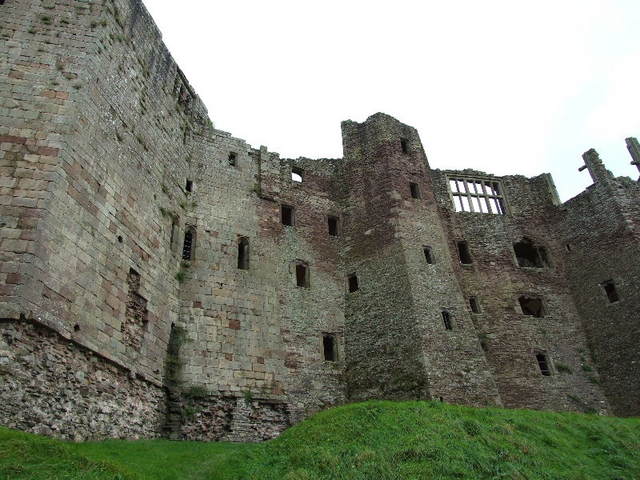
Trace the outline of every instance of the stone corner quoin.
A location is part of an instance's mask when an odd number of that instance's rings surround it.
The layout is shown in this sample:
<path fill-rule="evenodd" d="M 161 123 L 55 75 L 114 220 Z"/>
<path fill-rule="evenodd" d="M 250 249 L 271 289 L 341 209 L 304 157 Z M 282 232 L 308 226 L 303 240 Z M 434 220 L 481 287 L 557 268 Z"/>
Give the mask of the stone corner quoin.
<path fill-rule="evenodd" d="M 167 437 L 176 439 L 254 441 L 269 439 L 318 410 L 350 401 L 373 399 L 432 399 L 461 404 L 640 415 L 640 247 L 640 187 L 634 179 L 612 176 L 593 149 L 582 156 L 594 185 L 561 205 L 551 177 L 495 176 L 476 170 L 446 171 L 431 169 L 416 130 L 380 112 L 361 122 L 342 122 L 343 159 L 285 159 L 214 128 L 204 106 L 162 42 L 160 33 L 140 0 L 79 1 L 57 0 L 4 0 L 0 10 L 0 425 L 74 440 Z M 626 143 L 636 166 L 640 165 L 639 143 L 632 137 Z"/>

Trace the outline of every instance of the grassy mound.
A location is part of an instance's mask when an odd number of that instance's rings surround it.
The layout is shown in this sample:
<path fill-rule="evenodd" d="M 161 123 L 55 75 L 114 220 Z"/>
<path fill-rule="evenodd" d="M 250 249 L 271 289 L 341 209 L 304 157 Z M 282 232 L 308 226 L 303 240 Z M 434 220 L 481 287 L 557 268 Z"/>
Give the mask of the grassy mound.
<path fill-rule="evenodd" d="M 640 478 L 640 419 L 620 419 L 578 414 L 495 409 L 477 409 L 430 402 L 381 402 L 377 401 L 344 406 L 322 412 L 285 432 L 279 439 L 262 444 L 246 444 L 151 441 L 113 441 L 72 444 L 7 430 L 0 430 L 0 479 L 57 479 L 136 480 L 140 479 L 289 480 L 346 479 L 350 480 L 437 479 L 501 479 L 634 480 Z"/>

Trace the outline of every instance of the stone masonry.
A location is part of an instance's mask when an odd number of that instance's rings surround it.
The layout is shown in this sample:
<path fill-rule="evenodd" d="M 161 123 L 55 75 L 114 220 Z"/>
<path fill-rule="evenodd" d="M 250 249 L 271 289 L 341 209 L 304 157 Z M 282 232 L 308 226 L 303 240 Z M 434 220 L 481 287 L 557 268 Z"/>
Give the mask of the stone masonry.
<path fill-rule="evenodd" d="M 454 403 L 640 415 L 640 185 L 627 177 L 615 178 L 592 149 L 583 158 L 594 185 L 561 205 L 551 177 L 494 176 L 477 170 L 443 171 L 431 168 L 416 130 L 380 112 L 361 122 L 342 123 L 342 159 L 285 159 L 214 128 L 204 107 L 162 42 L 161 35 L 140 0 L 6 0 L 0 4 L 0 424 L 70 439 L 171 437 L 177 439 L 258 441 L 268 439 L 317 410 L 351 401 L 370 399 L 435 399 Z M 633 137 L 626 140 L 635 165 L 640 165 L 639 143 Z"/>

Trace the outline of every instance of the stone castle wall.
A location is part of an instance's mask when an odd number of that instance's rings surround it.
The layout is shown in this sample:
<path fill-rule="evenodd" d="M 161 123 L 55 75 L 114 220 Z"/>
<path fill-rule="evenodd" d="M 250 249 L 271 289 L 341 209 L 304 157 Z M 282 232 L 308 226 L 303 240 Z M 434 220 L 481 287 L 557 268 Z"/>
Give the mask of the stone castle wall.
<path fill-rule="evenodd" d="M 164 433 L 176 438 L 211 440 L 264 440 L 315 411 L 344 402 L 371 398 L 434 399 L 466 404 L 559 409 L 638 413 L 624 392 L 637 387 L 637 277 L 638 219 L 637 184 L 628 181 L 613 189 L 604 181 L 561 206 L 549 175 L 496 177 L 474 171 L 432 171 L 416 130 L 386 115 L 376 114 L 363 123 L 343 122 L 344 159 L 285 159 L 214 128 L 203 105 L 167 51 L 159 31 L 139 0 L 8 0 L 1 6 L 0 85 L 0 305 L 2 400 L 0 407 L 1 424 L 70 438 L 151 437 Z M 457 177 L 501 182 L 507 215 L 454 212 L 448 180 Z M 545 250 L 545 264 L 534 268 L 518 265 L 512 245 L 524 239 Z M 623 299 L 616 304 L 598 305 L 599 282 L 615 278 Z M 518 300 L 522 295 L 542 300 L 544 316 L 524 315 Z M 456 250 L 459 240 L 467 241 L 473 262 L 463 265 Z M 542 375 L 536 354 L 545 353 L 550 375 Z M 628 259 L 617 263 L 601 259 L 611 250 Z M 282 207 L 292 208 L 291 225 L 282 224 Z M 350 276 L 357 276 L 358 290 L 350 288 Z M 107 417 L 134 419 L 124 425 Z M 480 311 L 472 312 L 470 298 L 474 297 Z M 292 181 L 292 171 L 302 176 L 302 182 Z M 588 219 L 595 208 L 598 221 Z"/>

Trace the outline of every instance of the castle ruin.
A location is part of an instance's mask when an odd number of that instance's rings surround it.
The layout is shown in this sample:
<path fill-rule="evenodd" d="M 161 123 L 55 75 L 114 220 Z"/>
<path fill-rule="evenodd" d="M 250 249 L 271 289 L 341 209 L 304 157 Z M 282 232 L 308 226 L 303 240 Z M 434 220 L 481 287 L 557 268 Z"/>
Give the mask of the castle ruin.
<path fill-rule="evenodd" d="M 476 170 L 444 171 L 431 168 L 416 130 L 384 114 L 342 123 L 343 159 L 285 159 L 214 128 L 204 106 L 164 46 L 159 32 L 140 0 L 2 0 L 0 8 L 0 425 L 69 439 L 168 437 L 203 440 L 259 440 L 271 438 L 315 411 L 338 404 L 369 399 L 433 399 L 463 404 L 640 415 L 640 184 L 626 177 L 614 178 L 593 149 L 582 156 L 594 183 L 575 198 L 560 204 L 551 176 L 495 176 Z M 635 138 L 626 139 L 634 164 L 640 168 L 640 148 Z"/>

